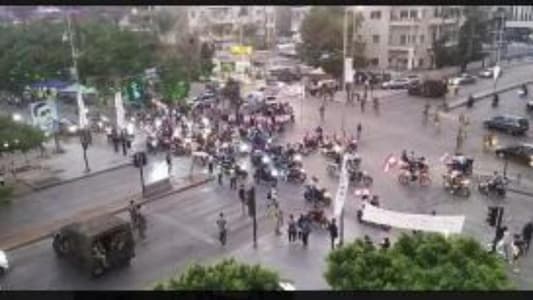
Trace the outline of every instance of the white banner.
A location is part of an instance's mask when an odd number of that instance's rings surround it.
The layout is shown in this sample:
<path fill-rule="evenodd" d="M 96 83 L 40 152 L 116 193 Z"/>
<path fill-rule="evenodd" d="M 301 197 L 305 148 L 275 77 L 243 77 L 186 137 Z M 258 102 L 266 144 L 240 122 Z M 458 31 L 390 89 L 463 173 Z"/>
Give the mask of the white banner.
<path fill-rule="evenodd" d="M 465 218 L 464 216 L 437 216 L 421 214 L 411 214 L 392 211 L 376 207 L 368 204 L 364 206 L 362 220 L 369 222 L 398 228 L 442 233 L 446 235 L 454 233 L 456 234 L 461 233 Z"/>
<path fill-rule="evenodd" d="M 78 85 L 77 98 L 78 107 L 79 119 L 79 127 L 82 128 L 86 128 L 88 124 L 87 115 L 87 110 L 84 103 L 82 94 L 79 86 Z"/>
<path fill-rule="evenodd" d="M 346 58 L 345 59 L 345 65 L 344 67 L 345 83 L 353 83 L 353 59 L 348 57 Z"/>
<path fill-rule="evenodd" d="M 348 189 L 349 183 L 348 173 L 346 168 L 347 162 L 350 158 L 349 154 L 344 156 L 340 173 L 340 177 L 338 189 L 336 195 L 334 206 L 334 215 L 339 218 L 344 206 Z"/>
<path fill-rule="evenodd" d="M 125 112 L 123 104 L 122 95 L 123 94 L 119 91 L 115 93 L 115 103 L 116 115 L 117 129 L 121 130 L 125 128 L 126 128 L 125 119 Z"/>

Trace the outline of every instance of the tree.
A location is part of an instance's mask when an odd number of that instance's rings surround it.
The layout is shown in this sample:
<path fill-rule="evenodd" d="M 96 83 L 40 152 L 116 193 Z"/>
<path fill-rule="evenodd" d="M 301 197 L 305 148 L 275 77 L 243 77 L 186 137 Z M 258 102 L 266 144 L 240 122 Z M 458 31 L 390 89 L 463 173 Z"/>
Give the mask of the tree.
<path fill-rule="evenodd" d="M 302 42 L 297 48 L 298 53 L 302 60 L 311 65 L 316 67 L 320 66 L 328 73 L 337 78 L 342 77 L 343 65 L 343 25 L 345 12 L 343 7 L 331 6 L 317 6 L 312 8 L 309 13 L 303 20 L 300 30 Z M 359 66 L 364 64 L 364 57 L 360 54 L 364 53 L 364 44 L 359 41 L 354 43 L 348 42 L 347 49 L 347 55 L 351 54 L 359 54 L 354 57 L 354 65 Z M 353 18 L 348 16 L 347 37 L 347 41 L 354 41 L 354 35 L 359 29 L 363 20 L 361 14 L 357 14 L 355 20 L 355 27 Z"/>
<path fill-rule="evenodd" d="M 189 79 L 182 61 L 178 56 L 170 56 L 162 58 L 165 63 L 160 69 L 159 75 L 160 79 L 159 85 L 160 89 L 159 89 L 163 97 L 163 101 L 169 104 L 175 104 L 185 99 L 188 95 L 190 88 Z"/>
<path fill-rule="evenodd" d="M 449 36 L 445 34 L 438 38 L 433 41 L 432 47 L 434 55 L 435 63 L 435 67 L 438 69 L 447 66 L 454 65 L 458 65 L 458 60 L 455 54 L 457 51 L 455 47 L 451 47 L 447 46 L 449 40 Z"/>
<path fill-rule="evenodd" d="M 488 15 L 484 7 L 478 6 L 465 6 L 463 12 L 465 19 L 459 31 L 459 39 L 457 47 L 456 57 L 460 57 L 460 62 L 461 72 L 465 72 L 468 64 L 473 61 L 481 60 L 483 58 L 482 47 L 482 43 L 489 39 L 488 27 L 489 23 Z"/>
<path fill-rule="evenodd" d="M 7 117 L 0 117 L 0 153 L 9 152 L 20 151 L 24 153 L 28 152 L 30 150 L 40 146 L 46 139 L 46 138 L 43 132 L 36 128 L 27 124 L 18 123 Z"/>
<path fill-rule="evenodd" d="M 238 263 L 233 259 L 226 259 L 221 262 L 212 266 L 207 267 L 197 264 L 193 265 L 187 270 L 177 279 L 172 279 L 165 283 L 160 283 L 154 288 L 157 290 L 197 290 L 220 291 L 246 291 L 279 290 L 279 283 L 280 279 L 277 273 L 264 268 L 259 265 L 250 265 Z"/>
<path fill-rule="evenodd" d="M 12 92 L 12 93 L 21 94 L 25 87 L 37 81 L 48 79 L 64 79 L 68 78 L 68 67 L 71 66 L 70 59 L 70 48 L 63 45 L 62 38 L 64 31 L 64 25 L 46 22 L 33 22 L 35 23 L 22 24 L 17 26 L 11 25 L 3 26 L 0 30 L 0 46 L 2 50 L 0 54 L 0 89 Z"/>
<path fill-rule="evenodd" d="M 215 52 L 215 48 L 212 44 L 205 42 L 204 41 L 201 45 L 200 54 L 200 66 L 201 74 L 206 77 L 210 76 L 212 73 L 214 66 L 212 59 Z"/>
<path fill-rule="evenodd" d="M 330 253 L 327 259 L 328 265 L 325 277 L 330 286 L 336 290 L 476 290 L 499 290 L 513 288 L 507 276 L 503 262 L 494 254 L 489 254 L 475 239 L 455 236 L 447 238 L 439 234 L 432 234 L 418 233 L 414 235 L 402 235 L 396 243 L 388 250 L 377 249 L 373 246 L 366 244 L 360 239 L 344 247 L 337 249 Z"/>

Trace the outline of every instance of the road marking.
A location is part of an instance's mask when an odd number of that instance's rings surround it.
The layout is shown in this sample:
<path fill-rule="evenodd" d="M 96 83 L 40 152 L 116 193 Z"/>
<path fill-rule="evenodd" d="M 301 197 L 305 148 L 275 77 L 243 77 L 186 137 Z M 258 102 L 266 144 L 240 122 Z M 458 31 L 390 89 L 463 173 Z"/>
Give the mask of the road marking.
<path fill-rule="evenodd" d="M 192 237 L 198 240 L 203 241 L 211 245 L 216 245 L 220 242 L 207 234 L 179 221 L 176 219 L 163 214 L 157 213 L 150 213 L 146 214 L 151 218 L 154 218 L 162 223 L 168 224 L 173 226 L 173 227 L 183 231 L 188 234 Z"/>

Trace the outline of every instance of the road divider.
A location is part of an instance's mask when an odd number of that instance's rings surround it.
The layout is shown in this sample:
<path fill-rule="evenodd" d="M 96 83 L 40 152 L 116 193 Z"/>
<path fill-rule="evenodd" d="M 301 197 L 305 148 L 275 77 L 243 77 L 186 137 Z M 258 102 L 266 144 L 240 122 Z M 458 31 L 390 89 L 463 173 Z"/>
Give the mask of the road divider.
<path fill-rule="evenodd" d="M 474 99 L 474 103 L 494 95 L 495 94 L 499 94 L 516 89 L 523 85 L 528 85 L 533 84 L 533 80 L 528 80 L 517 83 L 514 83 L 506 86 L 502 88 L 495 90 L 488 91 L 475 94 L 472 95 Z M 466 105 L 468 101 L 468 97 L 465 97 L 465 98 L 449 103 L 448 107 L 450 111 L 451 110 L 458 108 L 462 106 L 466 106 Z"/>

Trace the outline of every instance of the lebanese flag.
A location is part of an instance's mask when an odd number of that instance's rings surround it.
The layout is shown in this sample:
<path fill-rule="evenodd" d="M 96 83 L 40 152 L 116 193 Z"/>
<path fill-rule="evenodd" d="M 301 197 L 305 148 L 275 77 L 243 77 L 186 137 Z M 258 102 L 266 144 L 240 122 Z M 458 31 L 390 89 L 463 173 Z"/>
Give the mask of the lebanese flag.
<path fill-rule="evenodd" d="M 448 153 L 445 153 L 441 158 L 440 156 L 440 160 L 443 164 L 444 163 L 450 162 L 448 161 L 452 158 L 451 157 Z"/>
<path fill-rule="evenodd" d="M 398 162 L 396 158 L 392 155 L 394 154 L 390 154 L 386 157 L 383 170 L 385 173 L 389 172 L 390 169 L 396 166 Z"/>

